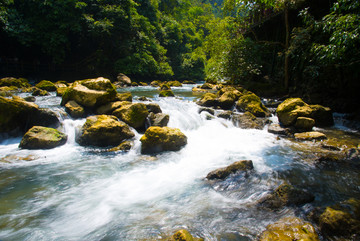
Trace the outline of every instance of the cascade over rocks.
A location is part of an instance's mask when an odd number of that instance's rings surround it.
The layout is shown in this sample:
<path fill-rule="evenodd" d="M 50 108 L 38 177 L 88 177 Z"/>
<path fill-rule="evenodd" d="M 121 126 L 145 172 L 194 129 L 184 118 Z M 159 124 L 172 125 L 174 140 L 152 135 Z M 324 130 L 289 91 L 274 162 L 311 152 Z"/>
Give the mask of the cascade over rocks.
<path fill-rule="evenodd" d="M 113 101 L 115 101 L 117 93 L 114 85 L 109 81 L 111 80 L 101 77 L 94 79 L 89 79 L 77 81 L 72 84 L 63 95 L 61 105 L 65 105 L 68 101 L 72 100 L 76 101 L 80 105 L 85 107 L 92 108 L 97 107 Z"/>
<path fill-rule="evenodd" d="M 49 127 L 58 127 L 60 124 L 59 120 L 56 115 L 52 111 L 45 109 L 40 109 L 35 103 L 28 102 L 23 99 L 19 97 L 13 97 L 13 99 L 8 99 L 0 96 L 0 133 L 15 132 L 25 132 L 33 126 L 37 125 Z"/>
<path fill-rule="evenodd" d="M 315 120 L 315 125 L 320 127 L 329 126 L 333 125 L 334 121 L 332 115 L 331 108 L 325 107 L 318 105 L 309 105 L 299 98 L 288 98 L 282 103 L 278 106 L 276 112 L 280 123 L 281 123 L 285 126 L 291 126 L 295 125 L 296 121 L 297 121 L 298 117 L 306 117 L 311 118 Z"/>
<path fill-rule="evenodd" d="M 260 241 L 273 241 L 277 240 L 286 241 L 301 240 L 316 241 L 320 240 L 316 232 L 314 227 L 308 222 L 296 217 L 285 217 L 274 223 L 267 226 L 265 231 L 261 234 Z"/>
<path fill-rule="evenodd" d="M 77 138 L 77 142 L 81 145 L 86 146 L 97 146 L 101 147 L 110 146 L 117 146 L 127 139 L 134 137 L 135 135 L 130 129 L 124 122 L 118 120 L 115 116 L 107 115 L 95 115 L 87 118 L 85 123 L 81 129 L 80 134 Z"/>
<path fill-rule="evenodd" d="M 66 135 L 55 129 L 39 126 L 34 126 L 24 135 L 20 143 L 19 148 L 26 149 L 49 149 L 57 147 L 65 144 L 67 140 L 67 135 Z"/>
<path fill-rule="evenodd" d="M 230 175 L 234 173 L 241 172 L 249 171 L 254 169 L 253 164 L 254 163 L 250 160 L 244 160 L 240 161 L 237 161 L 226 167 L 217 169 L 209 173 L 208 174 L 206 177 L 208 180 L 218 179 L 222 179 L 222 180 L 226 178 Z"/>
<path fill-rule="evenodd" d="M 187 138 L 178 128 L 162 127 L 152 126 L 147 129 L 143 135 L 140 140 L 142 144 L 141 149 L 141 154 L 150 154 L 157 153 L 165 151 L 177 151 L 187 144 Z"/>
<path fill-rule="evenodd" d="M 136 129 L 141 130 L 145 129 L 145 126 L 146 120 L 149 114 L 145 104 L 141 103 L 131 103 L 129 104 L 123 105 L 119 108 L 114 111 L 113 114 L 126 123 L 132 127 Z"/>

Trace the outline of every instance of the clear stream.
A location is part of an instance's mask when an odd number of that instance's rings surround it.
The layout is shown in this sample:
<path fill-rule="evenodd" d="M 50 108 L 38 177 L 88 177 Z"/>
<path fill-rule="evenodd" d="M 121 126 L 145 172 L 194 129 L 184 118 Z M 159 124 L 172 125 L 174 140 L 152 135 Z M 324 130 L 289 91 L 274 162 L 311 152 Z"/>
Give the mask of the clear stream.
<path fill-rule="evenodd" d="M 178 127 L 188 138 L 188 145 L 178 152 L 168 152 L 152 156 L 140 154 L 140 132 L 133 138 L 134 146 L 130 152 L 107 152 L 104 148 L 81 147 L 75 141 L 75 132 L 86 120 L 73 120 L 63 115 L 63 108 L 59 106 L 61 99 L 53 94 L 47 97 L 37 97 L 36 104 L 56 111 L 62 119 L 63 130 L 68 136 L 67 144 L 51 150 L 22 150 L 18 148 L 21 138 L 0 139 L 0 240 L 153 240 L 162 238 L 170 235 L 180 228 L 187 228 L 194 236 L 202 237 L 206 240 L 254 240 L 264 230 L 266 226 L 282 217 L 292 215 L 303 216 L 314 206 L 323 206 L 352 197 L 359 198 L 360 184 L 358 170 L 345 166 L 332 166 L 320 168 L 310 162 L 304 161 L 298 151 L 294 151 L 288 140 L 280 139 L 264 130 L 247 130 L 238 128 L 229 121 L 218 118 L 207 120 L 205 113 L 198 114 L 199 107 L 193 102 L 200 96 L 192 93 L 192 84 L 173 88 L 176 98 L 158 98 L 158 89 L 151 87 L 135 87 L 118 90 L 122 92 L 131 91 L 136 103 L 137 97 L 145 96 L 161 106 L 163 112 L 170 115 L 169 127 Z M 291 207 L 276 211 L 259 209 L 255 202 L 281 184 L 285 180 L 298 187 L 311 191 L 316 197 L 314 202 L 298 208 Z M 234 175 L 224 181 L 210 182 L 205 179 L 207 173 L 217 168 L 226 166 L 238 160 L 253 160 L 255 171 L 248 174 Z M 29 94 L 19 94 L 23 97 Z"/>

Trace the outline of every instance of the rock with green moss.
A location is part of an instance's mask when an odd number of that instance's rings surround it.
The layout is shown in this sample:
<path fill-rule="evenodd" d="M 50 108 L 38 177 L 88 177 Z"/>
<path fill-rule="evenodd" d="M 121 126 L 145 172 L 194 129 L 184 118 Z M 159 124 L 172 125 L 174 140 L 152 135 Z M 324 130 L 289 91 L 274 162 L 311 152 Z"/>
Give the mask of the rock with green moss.
<path fill-rule="evenodd" d="M 61 80 L 56 82 L 53 84 L 57 87 L 55 88 L 64 88 L 68 87 L 69 84 L 65 81 Z"/>
<path fill-rule="evenodd" d="M 67 135 L 66 135 L 55 129 L 39 126 L 34 126 L 28 131 L 26 133 L 23 137 L 20 143 L 19 148 L 26 149 L 49 149 L 57 147 L 65 144 L 67 140 Z"/>
<path fill-rule="evenodd" d="M 65 106 L 65 111 L 73 118 L 83 118 L 85 115 L 85 109 L 80 105 L 77 102 L 73 101 L 69 101 Z"/>
<path fill-rule="evenodd" d="M 196 82 L 191 80 L 185 80 L 184 79 L 183 84 L 196 84 Z"/>
<path fill-rule="evenodd" d="M 208 174 L 206 177 L 208 180 L 219 179 L 224 179 L 228 177 L 230 175 L 239 172 L 244 172 L 249 171 L 254 169 L 253 164 L 254 163 L 250 160 L 243 160 L 241 161 L 237 161 L 226 167 L 217 169 L 209 173 Z"/>
<path fill-rule="evenodd" d="M 270 115 L 270 113 L 268 109 L 262 104 L 261 100 L 258 96 L 253 93 L 249 92 L 249 93 L 242 95 L 239 99 L 236 104 L 236 108 L 240 111 L 245 112 L 249 112 L 253 114 L 254 116 L 259 117 L 266 117 Z"/>
<path fill-rule="evenodd" d="M 177 151 L 187 144 L 187 138 L 180 130 L 176 128 L 164 127 L 158 127 L 154 126 L 148 128 L 140 140 L 142 144 L 141 149 L 141 153 L 146 154 L 150 154 L 157 153 L 165 151 Z"/>
<path fill-rule="evenodd" d="M 166 83 L 171 87 L 182 87 L 182 83 L 179 83 L 181 82 L 174 80 L 176 81 L 170 81 Z"/>
<path fill-rule="evenodd" d="M 232 87 L 226 87 L 217 92 L 219 97 L 218 99 L 219 105 L 222 109 L 231 109 L 235 104 L 237 100 L 241 97 L 242 93 L 236 89 Z"/>
<path fill-rule="evenodd" d="M 56 91 L 57 96 L 58 96 L 62 97 L 66 91 L 67 91 L 68 87 L 58 87 Z"/>
<path fill-rule="evenodd" d="M 47 90 L 44 90 L 36 87 L 33 89 L 32 96 L 48 96 L 49 94 Z"/>
<path fill-rule="evenodd" d="M 234 114 L 232 117 L 232 121 L 234 124 L 236 126 L 243 129 L 258 129 L 260 130 L 264 128 L 266 123 L 267 123 L 265 119 L 263 118 L 258 118 L 251 113 L 250 112 L 246 112 L 243 114 Z"/>
<path fill-rule="evenodd" d="M 132 127 L 136 129 L 141 130 L 145 129 L 145 126 L 146 120 L 149 114 L 145 104 L 141 103 L 132 103 L 130 104 L 121 106 L 120 108 L 116 109 L 113 113 L 113 115 L 117 116 L 118 118 L 126 123 Z"/>
<path fill-rule="evenodd" d="M 205 93 L 197 103 L 198 105 L 208 107 L 213 107 L 218 106 L 218 100 L 216 95 L 212 93 Z"/>
<path fill-rule="evenodd" d="M 320 132 L 313 131 L 311 132 L 295 133 L 295 139 L 304 141 L 321 140 L 327 139 L 326 135 Z"/>
<path fill-rule="evenodd" d="M 159 90 L 163 91 L 164 90 L 171 90 L 171 88 L 169 84 L 167 83 L 163 83 L 165 84 L 161 84 L 159 88 Z"/>
<path fill-rule="evenodd" d="M 315 197 L 310 193 L 300 189 L 296 188 L 291 185 L 287 183 L 283 183 L 283 184 L 276 188 L 274 192 L 264 197 L 258 201 L 258 204 L 263 207 L 271 209 L 276 209 L 281 208 L 285 206 L 296 206 L 305 204 L 313 201 Z"/>
<path fill-rule="evenodd" d="M 0 96 L 7 97 L 11 97 L 16 90 L 18 90 L 18 88 L 14 86 L 7 87 L 9 86 L 2 86 L 4 87 L 0 87 Z"/>
<path fill-rule="evenodd" d="M 5 87 L 3 86 L 11 87 L 22 88 L 26 88 L 31 87 L 27 79 L 23 78 L 6 77 L 1 79 L 0 80 L 0 87 Z"/>
<path fill-rule="evenodd" d="M 133 100 L 131 92 L 126 92 L 124 93 L 117 93 L 116 98 L 115 100 L 118 101 L 125 101 L 132 102 L 132 98 Z"/>
<path fill-rule="evenodd" d="M 111 114 L 117 109 L 121 108 L 123 106 L 127 105 L 131 105 L 131 102 L 127 101 L 117 101 L 115 102 L 111 102 L 101 106 L 96 109 L 96 113 L 99 115 L 104 114 Z"/>
<path fill-rule="evenodd" d="M 190 233 L 190 232 L 185 229 L 181 229 L 174 233 L 171 238 L 167 239 L 167 241 L 202 241 L 205 239 L 199 238 L 194 238 Z"/>
<path fill-rule="evenodd" d="M 148 103 L 147 105 L 146 103 L 146 108 L 147 108 L 149 112 L 153 112 L 154 114 L 161 113 L 162 113 L 162 111 L 159 105 L 155 103 Z"/>
<path fill-rule="evenodd" d="M 315 126 L 330 126 L 334 124 L 333 120 L 332 113 L 330 108 L 317 105 L 309 105 L 299 98 L 288 98 L 282 103 L 278 106 L 276 111 L 279 121 L 285 126 L 293 126 L 296 122 L 298 117 L 307 117 L 311 118 L 315 120 Z"/>
<path fill-rule="evenodd" d="M 48 91 L 56 91 L 57 88 L 55 84 L 50 81 L 46 80 L 42 80 L 42 81 L 36 84 L 35 86 L 40 89 Z"/>
<path fill-rule="evenodd" d="M 305 117 L 298 117 L 296 120 L 295 124 L 295 128 L 300 131 L 311 131 L 312 129 L 315 125 L 315 120 L 311 118 Z"/>
<path fill-rule="evenodd" d="M 285 217 L 274 223 L 267 226 L 265 231 L 261 234 L 260 241 L 292 241 L 296 240 L 309 241 L 318 241 L 320 240 L 316 231 L 312 224 L 301 219 L 296 217 Z"/>
<path fill-rule="evenodd" d="M 114 85 L 109 81 L 111 80 L 101 77 L 95 79 L 90 79 L 78 81 L 74 82 L 65 92 L 62 97 L 61 105 L 65 105 L 68 101 L 73 100 L 79 104 L 85 107 L 91 108 L 95 108 L 104 104 L 115 101 L 117 93 Z"/>
<path fill-rule="evenodd" d="M 106 150 L 109 152 L 116 152 L 120 151 L 125 152 L 130 151 L 133 146 L 133 142 L 129 141 L 125 141 L 123 142 L 119 145 L 113 148 Z"/>
<path fill-rule="evenodd" d="M 161 81 L 157 80 L 152 81 L 150 84 L 152 87 L 159 87 L 161 85 Z"/>
<path fill-rule="evenodd" d="M 87 118 L 85 123 L 81 129 L 80 134 L 77 138 L 77 142 L 81 145 L 86 146 L 97 146 L 101 147 L 110 146 L 117 146 L 123 142 L 124 140 L 129 139 L 135 136 L 133 132 L 130 129 L 128 125 L 123 122 L 118 120 L 115 116 L 107 115 L 95 115 Z"/>
<path fill-rule="evenodd" d="M 172 90 L 161 90 L 159 94 L 159 97 L 173 97 L 175 96 Z"/>

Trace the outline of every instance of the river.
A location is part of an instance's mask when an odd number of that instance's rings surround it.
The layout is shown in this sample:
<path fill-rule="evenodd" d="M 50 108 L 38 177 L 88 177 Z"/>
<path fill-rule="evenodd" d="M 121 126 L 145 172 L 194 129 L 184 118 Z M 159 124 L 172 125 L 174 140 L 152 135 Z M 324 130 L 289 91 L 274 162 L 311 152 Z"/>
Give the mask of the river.
<path fill-rule="evenodd" d="M 299 153 L 294 150 L 289 140 L 279 139 L 265 130 L 253 130 L 237 128 L 231 121 L 219 118 L 208 119 L 205 112 L 199 113 L 199 106 L 194 102 L 199 96 L 191 92 L 192 84 L 173 88 L 176 98 L 159 98 L 157 89 L 150 87 L 131 87 L 119 91 L 131 91 L 136 103 L 137 97 L 144 96 L 151 98 L 153 102 L 159 104 L 163 112 L 171 116 L 168 126 L 179 128 L 188 138 L 188 144 L 179 152 L 166 152 L 154 156 L 140 155 L 141 144 L 139 140 L 142 134 L 135 131 L 134 146 L 129 152 L 108 152 L 103 148 L 81 147 L 75 141 L 76 130 L 84 123 L 85 119 L 73 120 L 63 115 L 63 109 L 59 106 L 61 98 L 54 95 L 43 97 L 37 97 L 36 103 L 41 107 L 49 108 L 57 112 L 62 120 L 63 131 L 69 136 L 66 145 L 50 150 L 22 150 L 18 148 L 21 138 L 2 139 L 0 145 L 0 215 L 0 240 L 153 240 L 168 236 L 182 228 L 186 228 L 195 236 L 211 240 L 254 240 L 264 230 L 266 226 L 282 217 L 294 215 L 302 217 L 313 207 L 327 205 L 346 198 L 359 196 L 359 176 L 357 171 L 347 167 L 341 168 L 330 167 L 320 168 L 310 162 L 304 161 Z M 256 201 L 277 187 L 284 179 L 315 194 L 315 202 L 299 207 L 289 207 L 276 211 L 271 211 L 257 208 Z M 233 175 L 224 181 L 210 182 L 205 179 L 207 173 L 217 168 L 226 166 L 238 160 L 253 160 L 254 171 L 247 174 Z M 276 122 L 277 117 L 271 119 Z M 23 97 L 28 94 L 19 94 Z"/>

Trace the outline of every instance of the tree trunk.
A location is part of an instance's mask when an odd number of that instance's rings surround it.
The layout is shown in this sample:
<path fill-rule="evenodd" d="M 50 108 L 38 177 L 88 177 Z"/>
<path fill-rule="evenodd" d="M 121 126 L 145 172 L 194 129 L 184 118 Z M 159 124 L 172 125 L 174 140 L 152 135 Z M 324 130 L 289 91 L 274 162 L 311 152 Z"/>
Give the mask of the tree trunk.
<path fill-rule="evenodd" d="M 288 1 L 286 1 L 285 4 L 285 26 L 286 30 L 285 35 L 286 33 L 285 46 L 285 53 L 284 72 L 284 87 L 287 92 L 289 89 L 289 53 L 288 55 L 289 43 L 290 34 L 289 25 L 289 14 Z"/>

